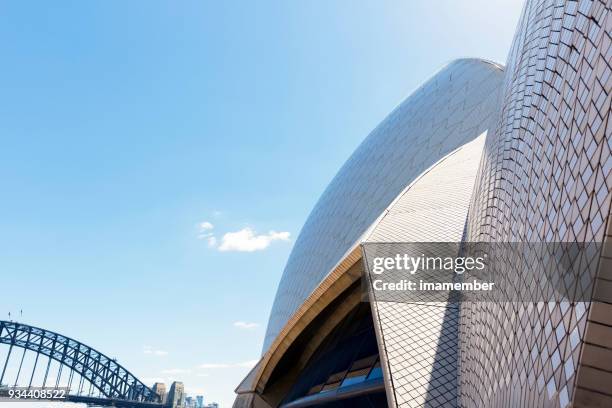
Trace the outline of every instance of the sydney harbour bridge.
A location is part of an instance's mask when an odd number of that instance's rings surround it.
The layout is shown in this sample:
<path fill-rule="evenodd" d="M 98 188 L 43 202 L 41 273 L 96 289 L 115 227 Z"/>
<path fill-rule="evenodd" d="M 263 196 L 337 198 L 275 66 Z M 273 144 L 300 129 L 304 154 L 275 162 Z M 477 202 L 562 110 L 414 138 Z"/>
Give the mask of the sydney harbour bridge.
<path fill-rule="evenodd" d="M 181 406 L 183 398 L 183 387 L 181 383 L 173 383 L 168 393 L 158 384 L 152 388 L 146 385 L 115 360 L 81 342 L 52 331 L 15 322 L 0 320 L 0 347 L 6 356 L 0 363 L 0 398 L 14 397 L 14 391 L 18 386 L 20 390 L 66 390 L 60 401 L 83 403 L 90 405 L 105 406 L 152 408 L 176 408 Z"/>

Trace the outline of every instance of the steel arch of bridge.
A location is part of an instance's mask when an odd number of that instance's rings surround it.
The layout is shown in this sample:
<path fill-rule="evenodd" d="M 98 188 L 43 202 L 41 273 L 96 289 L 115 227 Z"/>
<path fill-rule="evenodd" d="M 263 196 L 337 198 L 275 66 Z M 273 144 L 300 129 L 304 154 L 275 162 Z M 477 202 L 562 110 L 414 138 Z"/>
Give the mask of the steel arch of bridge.
<path fill-rule="evenodd" d="M 46 368 L 48 374 L 51 358 L 70 370 L 74 373 L 89 381 L 105 398 L 160 403 L 160 397 L 153 391 L 117 362 L 96 350 L 78 341 L 48 330 L 15 322 L 0 320 L 0 344 L 9 344 L 9 353 L 0 374 L 3 378 L 12 348 L 18 347 L 37 353 L 36 361 L 41 354 L 50 358 Z"/>

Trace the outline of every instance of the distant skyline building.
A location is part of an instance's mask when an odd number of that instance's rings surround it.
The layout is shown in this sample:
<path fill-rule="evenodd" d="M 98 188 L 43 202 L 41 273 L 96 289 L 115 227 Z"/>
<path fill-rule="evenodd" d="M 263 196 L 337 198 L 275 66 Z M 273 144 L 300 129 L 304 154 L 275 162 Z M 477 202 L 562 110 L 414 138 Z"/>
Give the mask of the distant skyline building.
<path fill-rule="evenodd" d="M 164 403 L 166 402 L 166 386 L 165 384 L 160 382 L 155 382 L 152 388 L 155 393 L 160 396 L 161 402 Z"/>
<path fill-rule="evenodd" d="M 185 396 L 184 386 L 182 382 L 173 382 L 167 395 L 166 404 L 174 408 L 182 408 L 185 406 L 185 402 L 186 394 Z"/>
<path fill-rule="evenodd" d="M 262 358 L 236 389 L 235 408 L 380 406 L 399 407 L 612 407 L 612 341 L 612 267 L 610 205 L 612 198 L 612 11 L 606 1 L 577 1 L 527 0 L 505 67 L 480 59 L 462 59 L 449 63 L 405 100 L 362 142 L 324 191 L 301 230 L 281 278 L 267 328 Z M 364 245 L 394 242 L 489 242 L 596 243 L 605 249 L 585 261 L 590 266 L 563 273 L 561 281 L 573 288 L 572 299 L 545 297 L 559 289 L 556 281 L 524 282 L 521 277 L 546 277 L 536 262 L 504 262 L 492 266 L 513 292 L 542 300 L 525 302 L 475 302 L 391 301 L 379 297 L 369 285 L 365 287 L 369 302 L 363 302 Z"/>

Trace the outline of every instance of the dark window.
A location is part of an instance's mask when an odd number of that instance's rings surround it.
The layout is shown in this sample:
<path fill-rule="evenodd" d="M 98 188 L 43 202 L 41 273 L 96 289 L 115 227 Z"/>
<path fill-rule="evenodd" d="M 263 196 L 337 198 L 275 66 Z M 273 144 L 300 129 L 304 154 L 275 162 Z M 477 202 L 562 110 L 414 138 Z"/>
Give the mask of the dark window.
<path fill-rule="evenodd" d="M 372 388 L 372 394 L 384 392 L 382 388 L 382 373 L 378 356 L 378 350 L 369 303 L 360 303 L 330 334 L 324 341 L 307 364 L 283 402 L 285 404 L 298 400 L 302 401 L 305 396 L 310 399 L 319 395 L 328 397 L 335 392 L 345 392 L 358 387 L 371 387 L 375 383 L 378 388 Z"/>

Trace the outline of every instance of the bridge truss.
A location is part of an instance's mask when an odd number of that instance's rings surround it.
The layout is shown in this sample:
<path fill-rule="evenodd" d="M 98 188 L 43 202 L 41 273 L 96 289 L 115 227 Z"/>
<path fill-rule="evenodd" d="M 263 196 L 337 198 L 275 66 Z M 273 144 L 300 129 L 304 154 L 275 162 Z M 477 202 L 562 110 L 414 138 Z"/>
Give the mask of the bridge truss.
<path fill-rule="evenodd" d="M 66 387 L 70 389 L 69 400 L 80 401 L 92 400 L 101 405 L 112 404 L 129 406 L 131 402 L 146 406 L 161 405 L 160 397 L 150 388 L 113 359 L 78 341 L 51 331 L 16 322 L 0 320 L 0 344 L 9 345 L 4 363 L 0 361 L 0 385 L 34 387 Z M 28 372 L 23 368 L 27 353 L 35 353 L 27 359 L 33 362 L 33 367 Z M 9 361 L 14 368 L 8 371 Z M 54 370 L 50 369 L 55 360 Z"/>

